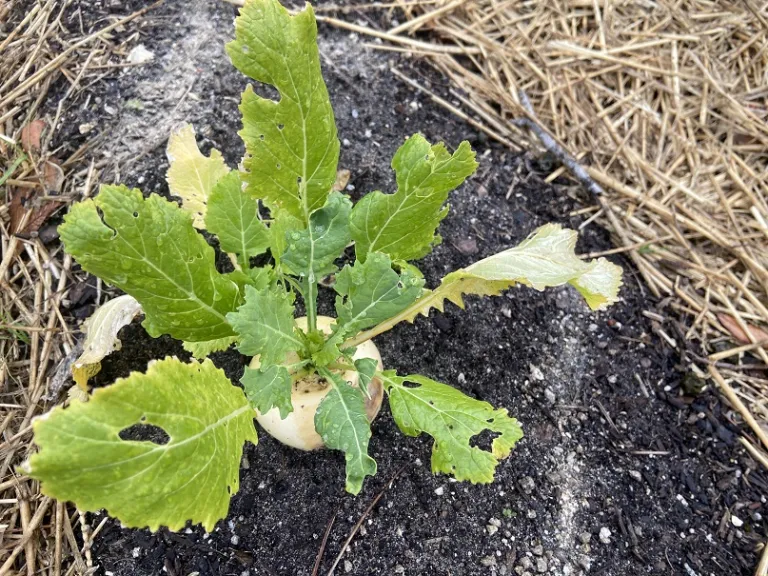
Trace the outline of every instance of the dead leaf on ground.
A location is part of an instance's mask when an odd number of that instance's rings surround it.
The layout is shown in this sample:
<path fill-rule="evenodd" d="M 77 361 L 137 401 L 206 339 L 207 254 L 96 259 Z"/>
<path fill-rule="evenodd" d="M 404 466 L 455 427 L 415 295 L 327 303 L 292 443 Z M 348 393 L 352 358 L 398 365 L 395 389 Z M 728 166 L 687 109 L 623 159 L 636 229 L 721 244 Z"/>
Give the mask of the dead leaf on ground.
<path fill-rule="evenodd" d="M 49 160 L 44 163 L 43 170 L 43 177 L 46 193 L 55 195 L 60 193 L 64 182 L 65 177 L 63 169 L 58 164 L 56 160 Z"/>
<path fill-rule="evenodd" d="M 339 169 L 337 172 L 336 179 L 332 189 L 339 192 L 344 191 L 350 179 L 351 174 L 350 170 L 344 169 Z"/>
<path fill-rule="evenodd" d="M 11 189 L 11 200 L 9 204 L 10 230 L 11 234 L 30 234 L 38 231 L 43 224 L 63 205 L 63 203 L 50 201 L 41 203 L 37 200 L 37 194 L 35 189 Z"/>
<path fill-rule="evenodd" d="M 762 328 L 752 325 L 746 325 L 750 335 L 745 332 L 733 316 L 724 313 L 720 313 L 716 316 L 720 322 L 731 334 L 736 341 L 741 344 L 751 344 L 753 340 L 758 343 L 762 343 L 764 347 L 768 347 L 768 332 Z M 751 334 L 752 339 L 749 338 Z"/>
<path fill-rule="evenodd" d="M 31 122 L 22 128 L 21 133 L 21 141 L 23 149 L 29 154 L 35 153 L 39 153 L 41 146 L 41 140 L 42 134 L 47 125 L 44 120 L 39 119 Z"/>

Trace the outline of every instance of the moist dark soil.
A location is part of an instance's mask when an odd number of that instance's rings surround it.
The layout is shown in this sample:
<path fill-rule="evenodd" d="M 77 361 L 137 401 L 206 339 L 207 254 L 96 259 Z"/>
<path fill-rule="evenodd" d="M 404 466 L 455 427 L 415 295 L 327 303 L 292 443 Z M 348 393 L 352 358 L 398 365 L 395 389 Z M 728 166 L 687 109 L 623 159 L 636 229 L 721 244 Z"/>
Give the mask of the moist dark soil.
<path fill-rule="evenodd" d="M 570 287 L 550 290 L 514 289 L 495 299 L 468 298 L 465 311 L 452 306 L 376 338 L 386 366 L 402 374 L 421 373 L 510 411 L 523 425 L 526 436 L 499 468 L 491 485 L 458 483 L 430 472 L 430 437 L 407 438 L 397 429 L 386 406 L 374 424 L 370 451 L 380 470 L 357 497 L 344 493 L 344 459 L 332 450 L 305 453 L 281 445 L 262 432 L 258 446 L 246 445 L 239 492 L 232 498 L 229 515 L 209 534 L 196 525 L 177 533 L 126 529 L 109 519 L 94 542 L 94 561 L 106 575 L 310 575 L 327 526 L 333 519 L 319 574 L 326 574 L 355 523 L 364 519 L 335 572 L 356 575 L 639 575 L 643 574 L 752 575 L 760 542 L 765 540 L 766 475 L 742 449 L 725 407 L 707 387 L 696 395 L 677 351 L 660 341 L 644 311 L 657 309 L 626 258 L 610 257 L 625 268 L 621 301 L 606 312 L 592 313 Z M 478 152 L 478 173 L 451 196 L 451 212 L 439 228 L 444 241 L 419 264 L 431 287 L 446 273 L 520 242 L 539 225 L 552 221 L 578 229 L 592 213 L 573 216 L 574 211 L 592 204 L 584 191 L 561 182 L 546 185 L 542 178 L 554 168 L 548 159 L 512 154 L 395 79 L 389 67 L 396 66 L 447 97 L 448 81 L 407 57 L 363 47 L 364 38 L 321 25 L 319 34 L 323 65 L 342 140 L 340 167 L 351 170 L 349 193 L 355 199 L 372 190 L 394 191 L 390 159 L 405 137 L 416 131 L 453 148 L 467 138 Z M 234 167 L 242 155 L 237 106 L 246 81 L 229 63 L 222 46 L 231 36 L 235 9 L 224 2 L 166 2 L 144 19 L 139 40 L 156 58 L 144 66 L 128 69 L 99 87 L 96 97 L 68 111 L 60 137 L 63 146 L 79 146 L 79 125 L 88 122 L 108 137 L 101 153 L 108 161 L 110 177 L 167 196 L 165 146 L 169 130 L 180 121 L 193 122 L 204 150 L 215 146 Z M 121 331 L 122 349 L 106 359 L 94 385 L 102 386 L 169 355 L 188 358 L 178 342 L 166 337 L 151 340 L 137 322 Z M 607 231 L 587 222 L 580 234 L 579 251 L 598 252 L 612 248 Z M 236 384 L 248 360 L 232 350 L 212 356 Z M 333 315 L 333 293 L 321 290 L 320 313 Z M 97 2 L 78 5 L 87 18 L 105 7 Z M 93 309 L 87 299 L 76 302 L 79 316 Z M 352 12 L 344 17 L 364 23 L 365 16 Z"/>

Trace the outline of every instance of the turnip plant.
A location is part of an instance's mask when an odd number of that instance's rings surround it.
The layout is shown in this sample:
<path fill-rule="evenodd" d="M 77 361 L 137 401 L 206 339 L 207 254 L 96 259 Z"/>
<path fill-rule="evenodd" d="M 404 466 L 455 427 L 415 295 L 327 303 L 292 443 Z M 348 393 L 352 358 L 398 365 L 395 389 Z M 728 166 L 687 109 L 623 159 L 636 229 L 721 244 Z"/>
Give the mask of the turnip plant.
<path fill-rule="evenodd" d="M 366 477 L 376 473 L 376 462 L 367 454 L 372 422 L 386 394 L 394 420 L 406 436 L 432 435 L 432 471 L 475 483 L 491 482 L 497 465 L 523 435 L 518 424 L 507 412 L 422 375 L 402 376 L 385 368 L 371 339 L 398 324 L 443 308 L 446 299 L 463 308 L 463 295 L 493 296 L 520 282 L 536 289 L 571 284 L 594 310 L 616 301 L 622 270 L 604 259 L 585 261 L 575 255 L 576 233 L 552 224 L 541 227 L 519 245 L 449 274 L 431 290 L 413 261 L 427 255 L 440 240 L 436 230 L 447 212 L 446 197 L 476 170 L 475 152 L 463 141 L 453 153 L 417 134 L 407 139 L 393 157 L 398 189 L 393 193 L 371 192 L 355 204 L 335 187 L 339 146 L 334 117 L 320 67 L 312 7 L 292 16 L 275 0 L 248 0 L 235 22 L 235 39 L 226 47 L 234 66 L 249 77 L 278 89 L 278 101 L 258 95 L 248 86 L 240 104 L 246 153 L 239 169 L 230 169 L 216 150 L 208 158 L 199 152 L 191 126 L 181 128 L 169 138 L 169 189 L 181 204 L 123 186 L 103 185 L 97 197 L 74 205 L 59 230 L 63 244 L 83 269 L 127 293 L 130 308 L 114 326 L 114 333 L 142 307 L 144 327 L 153 338 L 165 334 L 182 341 L 196 359 L 186 362 L 170 356 L 64 407 L 57 407 L 33 424 L 38 451 L 25 465 L 25 472 L 42 481 L 42 491 L 55 498 L 74 501 L 81 510 L 106 509 L 126 526 L 179 529 L 189 520 L 210 529 L 227 514 L 230 496 L 238 490 L 240 462 L 245 441 L 258 442 L 254 418 L 278 440 L 300 449 L 326 447 L 345 452 L 347 492 L 358 494 Z M 252 360 L 237 387 L 205 356 L 233 345 Z M 317 316 L 317 298 L 320 280 L 333 278 L 336 318 Z M 166 442 L 124 439 L 122 433 L 138 425 L 160 427 L 168 437 Z M 203 228 L 216 238 L 220 249 L 229 255 L 235 270 L 224 274 L 216 269 L 214 249 L 200 232 Z M 495 434 L 490 451 L 473 445 L 471 439 L 486 430 Z M 355 262 L 342 263 L 343 250 L 354 242 Z M 268 253 L 268 265 L 253 267 L 254 257 Z M 304 303 L 305 316 L 296 319 L 296 298 Z"/>

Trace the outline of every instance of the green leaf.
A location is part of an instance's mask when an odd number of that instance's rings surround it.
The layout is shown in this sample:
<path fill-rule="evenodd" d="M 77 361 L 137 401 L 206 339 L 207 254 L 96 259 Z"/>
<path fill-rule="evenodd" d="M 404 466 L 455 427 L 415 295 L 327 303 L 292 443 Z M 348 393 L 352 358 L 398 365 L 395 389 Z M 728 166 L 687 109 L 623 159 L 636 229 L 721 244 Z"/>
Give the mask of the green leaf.
<path fill-rule="evenodd" d="M 263 415 L 274 407 L 279 409 L 281 419 L 285 419 L 293 410 L 291 398 L 292 386 L 291 374 L 284 366 L 273 365 L 266 368 L 262 367 L 257 370 L 246 366 L 244 374 L 240 381 L 243 385 L 246 395 L 252 406 Z"/>
<path fill-rule="evenodd" d="M 315 428 L 328 448 L 344 451 L 346 463 L 346 489 L 349 493 L 356 494 L 360 492 L 365 477 L 375 475 L 377 468 L 376 462 L 368 454 L 368 445 L 371 435 L 370 425 L 366 413 L 363 392 L 358 388 L 351 387 L 338 376 L 327 370 L 321 370 L 321 375 L 332 383 L 332 388 L 319 404 L 315 416 Z"/>
<path fill-rule="evenodd" d="M 423 278 L 417 277 L 407 268 L 401 275 L 392 269 L 392 263 L 388 255 L 378 253 L 370 254 L 364 263 L 358 261 L 352 266 L 346 265 L 336 277 L 335 290 L 339 295 L 336 299 L 336 308 L 339 322 L 346 335 L 354 334 L 394 316 L 409 306 L 422 294 L 424 283 Z"/>
<path fill-rule="evenodd" d="M 361 358 L 354 361 L 355 367 L 359 375 L 359 387 L 367 397 L 368 395 L 368 386 L 373 379 L 378 368 L 378 361 L 371 358 Z"/>
<path fill-rule="evenodd" d="M 239 469 L 244 441 L 257 442 L 253 410 L 240 389 L 231 385 L 226 376 L 209 361 L 185 364 L 174 357 L 150 363 L 145 375 L 135 372 L 111 386 L 97 389 L 88 402 L 74 402 L 67 408 L 58 407 L 34 422 L 35 443 L 41 448 L 24 466 L 26 473 L 42 482 L 42 492 L 61 501 L 73 501 L 80 510 L 96 511 L 104 508 L 126 526 L 156 530 L 162 525 L 178 531 L 189 519 L 212 531 L 216 522 L 227 514 L 231 494 L 237 493 L 239 483 Z M 165 444 L 121 439 L 119 433 L 136 425 L 150 425 L 162 428 L 170 439 Z"/>
<path fill-rule="evenodd" d="M 269 233 L 267 228 L 259 218 L 257 201 L 242 192 L 240 175 L 234 172 L 222 178 L 214 187 L 208 201 L 208 208 L 205 219 L 206 229 L 217 236 L 223 251 L 239 255 L 246 268 L 250 257 L 258 255 L 266 251 L 269 246 Z"/>
<path fill-rule="evenodd" d="M 59 230 L 66 249 L 84 269 L 133 296 L 141 305 L 146 316 L 143 325 L 152 337 L 167 333 L 178 339 L 188 341 L 206 341 L 232 336 L 233 332 L 226 320 L 226 313 L 235 310 L 242 301 L 242 294 L 236 282 L 216 271 L 214 251 L 193 227 L 191 216 L 176 205 L 156 195 L 144 199 L 139 189 L 130 190 L 124 186 L 104 185 L 95 200 L 87 200 L 74 205 Z"/>
<path fill-rule="evenodd" d="M 183 208 L 192 214 L 194 226 L 199 229 L 203 229 L 208 198 L 218 180 L 230 172 L 221 155 L 216 149 L 211 150 L 210 158 L 205 157 L 199 150 L 196 142 L 194 128 L 189 124 L 184 124 L 181 128 L 170 135 L 167 150 L 167 155 L 169 162 L 169 169 L 167 173 L 167 179 L 170 193 L 181 198 Z"/>
<path fill-rule="evenodd" d="M 450 154 L 442 143 L 432 146 L 421 134 L 415 134 L 406 141 L 395 154 L 392 164 L 396 174 L 398 188 L 396 194 L 385 194 L 377 190 L 365 196 L 356 204 L 351 216 L 350 226 L 356 245 L 356 257 L 363 262 L 370 252 L 381 252 L 387 254 L 393 259 L 412 260 L 425 256 L 440 239 L 435 233 L 440 221 L 446 216 L 448 208 L 443 206 L 450 192 L 457 187 L 476 170 L 475 154 L 467 142 L 462 142 L 454 154 Z"/>
<path fill-rule="evenodd" d="M 326 205 L 312 213 L 308 228 L 301 231 L 290 232 L 286 238 L 288 247 L 282 258 L 282 262 L 299 275 L 308 277 L 313 281 L 335 271 L 334 260 L 340 256 L 350 240 L 349 229 L 349 216 L 352 204 L 348 197 L 338 192 L 333 192 L 328 198 Z"/>
<path fill-rule="evenodd" d="M 235 336 L 234 336 L 208 341 L 198 342 L 183 342 L 183 349 L 189 352 L 197 359 L 204 359 L 212 353 L 222 351 L 228 349 L 230 345 L 238 340 Z"/>
<path fill-rule="evenodd" d="M 493 480 L 495 468 L 500 460 L 507 457 L 516 443 L 524 436 L 517 420 L 508 416 L 506 409 L 495 409 L 488 403 L 470 398 L 454 388 L 419 375 L 398 377 L 394 371 L 387 371 L 379 374 L 388 394 L 391 411 L 398 426 L 404 434 L 414 437 L 424 432 L 435 438 L 432 453 L 432 471 L 453 475 L 458 480 L 468 480 L 474 483 L 489 483 Z M 472 438 L 484 431 L 490 431 L 499 435 L 493 440 L 490 452 L 471 445 Z M 418 386 L 406 386 L 407 382 Z"/>
<path fill-rule="evenodd" d="M 333 112 L 321 73 L 318 48 L 316 43 L 317 29 L 313 11 L 310 6 L 293 16 L 275 0 L 249 0 L 241 10 L 235 24 L 235 40 L 227 45 L 227 51 L 235 67 L 253 79 L 275 87 L 281 95 L 278 102 L 258 96 L 250 85 L 245 89 L 240 107 L 243 117 L 243 129 L 239 132 L 247 148 L 244 163 L 247 192 L 254 197 L 263 200 L 273 213 L 282 208 L 307 223 L 312 212 L 323 206 L 336 179 L 339 145 Z"/>
<path fill-rule="evenodd" d="M 282 257 L 288 247 L 288 240 L 291 233 L 300 231 L 307 227 L 300 220 L 284 210 L 278 210 L 276 214 L 273 213 L 273 220 L 269 228 L 270 238 L 270 248 L 271 254 L 275 262 L 275 267 L 278 268 L 282 266 Z M 289 272 L 289 270 L 284 271 Z"/>
<path fill-rule="evenodd" d="M 238 349 L 243 354 L 251 356 L 260 355 L 262 365 L 278 364 L 284 360 L 286 354 L 291 351 L 297 351 L 302 348 L 302 343 L 295 333 L 293 295 L 277 285 L 259 290 L 247 285 L 245 302 L 238 310 L 227 315 L 227 319 L 240 338 Z"/>

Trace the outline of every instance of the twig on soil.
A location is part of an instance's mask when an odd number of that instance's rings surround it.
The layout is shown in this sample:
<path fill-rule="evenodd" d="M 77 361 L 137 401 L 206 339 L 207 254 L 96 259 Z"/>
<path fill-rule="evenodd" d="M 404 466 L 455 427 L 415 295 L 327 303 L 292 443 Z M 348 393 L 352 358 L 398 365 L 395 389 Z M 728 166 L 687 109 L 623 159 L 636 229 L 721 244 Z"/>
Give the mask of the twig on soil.
<path fill-rule="evenodd" d="M 311 576 L 316 576 L 318 575 L 321 563 L 330 533 L 341 507 L 338 506 L 329 521 L 324 532 L 320 547 L 318 551 Z"/>
<path fill-rule="evenodd" d="M 356 523 L 342 546 L 340 551 L 326 576 L 333 576 L 335 570 L 352 540 L 370 513 L 379 501 L 384 495 L 387 490 L 391 489 L 395 481 L 404 470 L 406 466 L 403 466 L 395 472 L 395 473 L 374 498 Z"/>
<path fill-rule="evenodd" d="M 521 105 L 528 115 L 528 118 L 520 118 L 513 121 L 516 126 L 523 127 L 531 131 L 548 151 L 555 156 L 588 191 L 597 196 L 604 193 L 602 187 L 594 181 L 574 157 L 569 153 L 542 127 L 537 118 L 536 113 L 526 92 L 520 88 L 518 95 Z"/>

